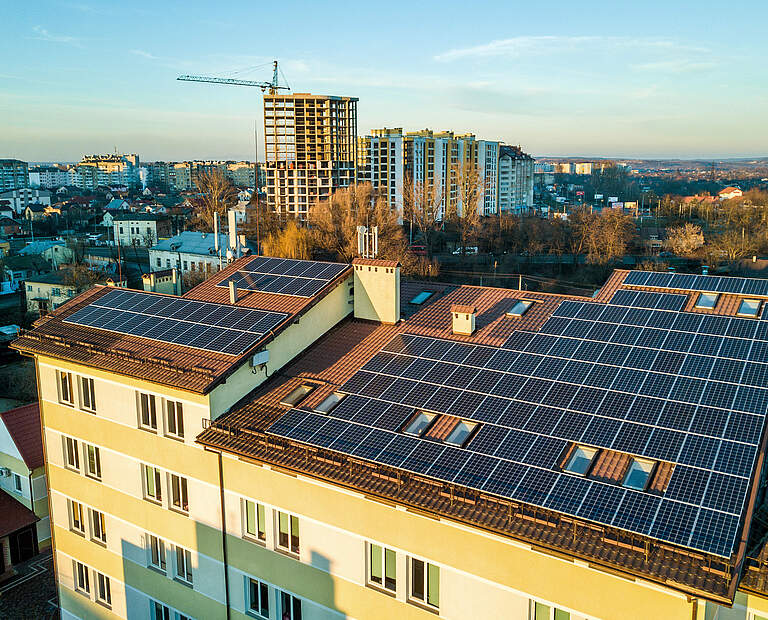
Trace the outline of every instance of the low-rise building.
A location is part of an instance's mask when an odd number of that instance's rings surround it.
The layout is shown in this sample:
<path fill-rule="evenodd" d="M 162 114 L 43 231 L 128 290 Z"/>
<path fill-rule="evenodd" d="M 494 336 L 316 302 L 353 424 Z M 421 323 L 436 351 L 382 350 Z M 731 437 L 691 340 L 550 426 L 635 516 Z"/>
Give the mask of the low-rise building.
<path fill-rule="evenodd" d="M 40 204 L 34 203 L 36 204 L 30 204 L 25 207 L 23 211 L 23 218 L 31 222 L 38 222 L 43 221 L 47 218 L 46 207 Z"/>
<path fill-rule="evenodd" d="M 171 223 L 168 217 L 149 213 L 133 212 L 123 212 L 112 216 L 113 228 L 113 239 L 122 246 L 136 245 L 150 247 L 161 239 L 169 237 L 171 233 Z"/>
<path fill-rule="evenodd" d="M 17 235 L 21 234 L 22 230 L 22 225 L 17 221 L 10 217 L 0 216 L 0 235 L 6 236 L 13 235 Z"/>
<path fill-rule="evenodd" d="M 738 198 L 743 196 L 743 191 L 739 188 L 735 186 L 730 186 L 723 189 L 718 192 L 718 197 L 721 201 L 734 198 Z"/>
<path fill-rule="evenodd" d="M 217 272 L 228 263 L 227 251 L 229 247 L 227 235 L 219 233 L 217 245 L 216 236 L 212 233 L 204 233 L 192 231 L 184 231 L 174 236 L 161 241 L 149 249 L 150 271 L 161 271 L 173 268 L 183 275 L 190 273 L 202 273 L 208 275 Z"/>
<path fill-rule="evenodd" d="M 75 284 L 70 269 L 59 269 L 46 274 L 27 278 L 25 282 L 25 292 L 28 312 L 35 315 L 44 316 L 76 296 L 83 288 L 83 284 Z M 100 283 L 110 286 L 125 288 L 127 284 L 125 278 L 120 282 L 117 275 L 109 275 L 95 272 L 93 279 L 93 285 Z"/>
<path fill-rule="evenodd" d="M 13 571 L 13 566 L 36 555 L 40 550 L 51 546 L 51 535 L 39 408 L 38 403 L 28 405 L 0 412 L 0 516 L 0 578 Z"/>
<path fill-rule="evenodd" d="M 35 189 L 23 188 L 7 191 L 0 193 L 0 200 L 8 201 L 12 209 L 18 214 L 24 213 L 26 207 L 33 204 L 45 206 L 50 206 L 52 203 L 51 197 L 52 195 L 50 191 L 42 189 Z"/>
<path fill-rule="evenodd" d="M 2 272 L 0 276 L 2 279 L 2 293 L 16 292 L 23 286 L 25 281 L 51 272 L 52 268 L 51 264 L 40 256 L 36 255 L 21 256 L 17 255 L 13 256 L 6 256 L 2 261 Z"/>
<path fill-rule="evenodd" d="M 74 251 L 68 246 L 64 240 L 42 240 L 30 242 L 18 252 L 20 256 L 39 256 L 51 264 L 55 270 L 60 265 L 72 262 L 74 255 Z"/>

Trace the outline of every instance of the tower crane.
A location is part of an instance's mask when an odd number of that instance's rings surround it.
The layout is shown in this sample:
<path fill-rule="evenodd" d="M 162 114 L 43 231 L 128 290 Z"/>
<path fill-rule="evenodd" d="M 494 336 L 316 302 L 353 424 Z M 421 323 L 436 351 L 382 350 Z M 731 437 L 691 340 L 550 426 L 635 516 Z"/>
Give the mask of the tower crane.
<path fill-rule="evenodd" d="M 276 59 L 273 63 L 273 76 L 271 82 L 264 82 L 245 80 L 230 78 L 223 78 L 207 76 L 185 75 L 179 75 L 176 80 L 183 81 L 188 81 L 212 83 L 219 84 L 258 87 L 265 93 L 268 89 L 270 95 L 274 95 L 280 90 L 290 90 L 290 86 L 280 86 L 278 79 L 278 62 Z"/>

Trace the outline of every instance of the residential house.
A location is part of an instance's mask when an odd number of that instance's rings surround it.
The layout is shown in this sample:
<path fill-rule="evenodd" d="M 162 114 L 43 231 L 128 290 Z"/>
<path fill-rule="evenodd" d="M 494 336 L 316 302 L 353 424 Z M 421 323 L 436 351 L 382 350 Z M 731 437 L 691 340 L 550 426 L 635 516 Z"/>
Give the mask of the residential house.
<path fill-rule="evenodd" d="M 26 290 L 27 312 L 37 315 L 43 316 L 54 310 L 74 297 L 78 291 L 72 280 L 69 270 L 61 269 L 42 275 L 28 278 L 25 283 Z M 122 281 L 118 282 L 118 278 L 106 275 L 100 275 L 96 281 L 111 286 L 126 288 L 125 275 Z"/>
<path fill-rule="evenodd" d="M 47 216 L 46 211 L 46 207 L 40 204 L 30 204 L 25 207 L 23 214 L 25 220 L 32 221 L 41 221 L 45 220 Z"/>
<path fill-rule="evenodd" d="M 53 269 L 49 262 L 38 255 L 31 255 L 25 256 L 16 255 L 3 258 L 2 263 L 2 272 L 0 276 L 2 279 L 2 294 L 17 292 L 27 279 L 37 277 L 43 274 L 47 274 Z"/>
<path fill-rule="evenodd" d="M 184 231 L 174 236 L 161 241 L 149 249 L 150 268 L 152 272 L 175 268 L 183 275 L 190 273 L 202 273 L 209 275 L 218 271 L 228 263 L 227 251 L 229 247 L 228 237 L 224 234 L 218 234 L 218 247 L 216 241 L 216 236 L 212 233 L 204 233 L 192 231 Z"/>
<path fill-rule="evenodd" d="M 72 262 L 74 255 L 74 251 L 68 246 L 64 240 L 54 239 L 56 240 L 43 240 L 30 242 L 24 248 L 19 251 L 19 255 L 24 256 L 40 256 L 52 264 L 54 269 L 63 264 Z"/>
<path fill-rule="evenodd" d="M 721 201 L 734 198 L 738 198 L 743 196 L 743 191 L 739 188 L 735 186 L 730 186 L 723 189 L 718 192 L 718 197 Z"/>
<path fill-rule="evenodd" d="M 171 233 L 171 226 L 169 217 L 146 213 L 123 212 L 113 216 L 113 229 L 115 242 L 125 246 L 135 245 L 150 247 L 161 239 L 169 237 Z"/>
<path fill-rule="evenodd" d="M 20 223 L 10 217 L 0 216 L 0 235 L 6 236 L 13 235 L 19 235 L 22 231 L 22 227 Z"/>
<path fill-rule="evenodd" d="M 44 463 L 42 434 L 38 402 L 6 411 L 0 412 L 0 516 L 0 580 L 6 575 L 13 574 L 13 566 L 36 555 L 40 550 L 51 546 L 51 537 L 47 488 Z"/>

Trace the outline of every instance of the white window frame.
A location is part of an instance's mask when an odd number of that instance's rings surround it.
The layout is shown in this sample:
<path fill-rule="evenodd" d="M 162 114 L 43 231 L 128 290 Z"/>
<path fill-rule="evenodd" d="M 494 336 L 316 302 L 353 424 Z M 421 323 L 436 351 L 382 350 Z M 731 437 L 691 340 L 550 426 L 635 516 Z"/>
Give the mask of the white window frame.
<path fill-rule="evenodd" d="M 548 609 L 548 616 L 547 620 L 570 620 L 571 613 L 554 605 L 531 599 L 529 601 L 529 620 L 536 620 L 536 606 L 540 605 Z"/>
<path fill-rule="evenodd" d="M 157 411 L 157 400 L 155 395 L 145 392 L 137 392 L 137 406 L 138 422 L 139 428 L 156 433 L 158 432 Z M 147 407 L 145 411 L 144 404 L 144 399 L 146 399 Z M 148 420 L 144 421 L 144 415 L 146 410 L 146 419 Z"/>
<path fill-rule="evenodd" d="M 12 472 L 13 488 L 14 492 L 21 494 L 23 493 L 22 482 L 22 478 L 17 472 Z"/>
<path fill-rule="evenodd" d="M 143 495 L 145 500 L 158 504 L 162 504 L 163 497 L 162 484 L 162 472 L 156 467 L 142 463 L 141 466 L 141 471 Z M 147 476 L 148 472 L 152 472 L 153 485 L 155 488 L 155 494 L 150 493 Z"/>
<path fill-rule="evenodd" d="M 72 372 L 57 370 L 57 381 L 58 399 L 60 404 L 64 404 L 70 406 L 74 406 L 75 401 L 74 386 L 72 379 Z M 67 391 L 68 395 L 64 393 Z M 67 386 L 65 391 L 65 385 Z"/>
<path fill-rule="evenodd" d="M 176 474 L 168 473 L 169 509 L 184 514 L 189 514 L 188 486 L 187 478 Z"/>
<path fill-rule="evenodd" d="M 100 454 L 100 448 L 92 444 L 83 443 L 84 471 L 86 476 L 92 479 L 101 481 L 102 476 L 102 472 Z M 88 457 L 91 450 L 93 451 L 93 463 L 95 466 L 95 470 L 91 470 L 91 459 Z"/>
<path fill-rule="evenodd" d="M 79 593 L 90 598 L 90 574 L 89 576 L 90 569 L 84 564 L 76 560 L 73 560 L 73 577 L 74 589 Z"/>
<path fill-rule="evenodd" d="M 514 305 L 506 312 L 507 317 L 513 318 L 522 317 L 530 308 L 534 303 L 534 301 L 526 299 L 518 299 Z"/>
<path fill-rule="evenodd" d="M 588 446 L 577 444 L 569 457 L 563 467 L 563 471 L 575 475 L 585 477 L 593 463 L 599 449 Z M 589 458 L 587 465 L 583 472 L 577 470 L 571 469 L 575 464 L 576 459 L 582 455 L 585 455 L 581 458 Z"/>
<path fill-rule="evenodd" d="M 63 447 L 63 458 L 65 467 L 70 470 L 80 472 L 80 465 L 79 442 L 75 439 L 64 435 L 62 439 Z"/>
<path fill-rule="evenodd" d="M 267 522 L 266 507 L 262 504 L 253 500 L 242 498 L 242 534 L 244 538 L 258 542 L 262 544 L 266 544 L 267 536 Z M 253 506 L 253 517 L 255 529 L 255 533 L 248 532 L 248 508 L 249 504 Z"/>
<path fill-rule="evenodd" d="M 85 509 L 82 503 L 68 499 L 69 530 L 82 536 L 86 536 L 86 524 Z M 78 527 L 76 520 L 76 513 L 79 513 L 79 519 L 80 527 Z"/>
<path fill-rule="evenodd" d="M 378 544 L 366 541 L 366 576 L 367 584 L 375 588 L 395 595 L 397 587 L 397 553 L 393 550 Z M 388 565 L 388 558 L 391 558 L 395 570 L 394 583 L 388 586 L 388 579 L 386 570 Z M 375 559 L 374 548 L 379 549 L 379 557 L 377 562 L 381 577 L 381 582 L 377 581 L 373 574 L 374 563 Z"/>
<path fill-rule="evenodd" d="M 102 573 L 95 570 L 94 572 L 95 598 L 96 602 L 107 607 L 111 607 L 111 589 L 110 578 Z"/>
<path fill-rule="evenodd" d="M 247 576 L 245 577 L 246 585 L 246 613 L 261 618 L 270 619 L 270 589 L 268 584 L 258 579 Z M 254 585 L 257 593 L 257 601 L 252 597 Z M 265 607 L 266 613 L 262 613 Z"/>
<path fill-rule="evenodd" d="M 174 546 L 174 579 L 181 582 L 189 585 L 193 584 L 194 577 L 191 564 L 191 551 L 179 546 Z"/>
<path fill-rule="evenodd" d="M 299 609 L 299 614 L 302 618 L 304 617 L 303 608 L 303 600 L 299 597 L 295 596 L 288 592 L 282 590 L 278 590 L 279 594 L 276 598 L 279 606 L 278 617 L 287 620 L 298 620 L 294 612 L 294 608 L 298 603 Z M 285 609 L 285 605 L 284 601 L 288 599 L 288 609 Z"/>
<path fill-rule="evenodd" d="M 702 310 L 713 310 L 716 306 L 719 300 L 720 295 L 719 293 L 701 292 L 697 297 L 695 303 L 694 308 Z M 713 295 L 714 299 L 711 305 L 701 303 L 703 299 L 707 298 L 712 297 Z"/>
<path fill-rule="evenodd" d="M 760 314 L 762 307 L 762 301 L 758 299 L 749 298 L 745 298 L 739 301 L 739 307 L 737 311 L 737 316 L 744 317 L 753 318 L 757 318 Z M 757 305 L 756 309 L 754 313 L 750 312 L 746 313 L 741 311 L 743 306 L 746 302 L 755 302 Z"/>
<path fill-rule="evenodd" d="M 80 409 L 95 413 L 96 411 L 95 388 L 95 382 L 93 378 L 83 376 L 79 376 Z M 86 403 L 86 399 L 91 402 Z"/>
<path fill-rule="evenodd" d="M 171 611 L 169 607 L 163 603 L 156 600 L 150 599 L 150 618 L 153 620 L 171 620 Z"/>
<path fill-rule="evenodd" d="M 408 558 L 408 582 L 407 595 L 408 601 L 427 608 L 435 610 L 439 610 L 440 586 L 440 566 L 420 558 L 412 556 Z M 429 574 L 430 566 L 438 571 L 438 579 L 437 606 L 429 601 L 430 597 L 429 584 Z M 423 565 L 423 573 L 421 586 L 424 598 L 420 598 L 414 593 L 415 577 L 414 565 L 417 561 Z"/>
<path fill-rule="evenodd" d="M 182 440 L 184 439 L 184 426 L 183 405 L 181 402 L 168 399 L 164 399 L 164 403 L 165 413 L 164 417 L 165 429 L 165 434 L 170 437 Z"/>
<path fill-rule="evenodd" d="M 643 491 L 647 488 L 654 470 L 655 461 L 648 459 L 636 457 L 633 457 L 622 481 L 622 487 L 636 490 Z M 634 486 L 629 485 L 629 478 L 635 469 L 640 469 L 646 476 L 642 487 Z"/>
<path fill-rule="evenodd" d="M 148 567 L 152 568 L 165 574 L 167 574 L 167 545 L 163 539 L 151 533 L 147 533 L 147 547 Z M 157 556 L 157 562 L 155 562 L 154 557 L 155 553 Z"/>
<path fill-rule="evenodd" d="M 106 546 L 107 542 L 106 523 L 106 518 L 104 513 L 93 508 L 89 508 L 90 538 L 93 542 Z"/>
<path fill-rule="evenodd" d="M 275 534 L 275 544 L 278 549 L 286 553 L 296 556 L 300 554 L 301 545 L 300 532 L 300 524 L 298 516 L 282 511 L 275 511 Z M 285 516 L 288 527 L 287 535 L 288 539 L 286 545 L 283 545 L 280 539 L 282 534 L 281 527 L 281 516 Z M 294 526 L 295 524 L 297 544 L 294 550 L 293 543 Z"/>

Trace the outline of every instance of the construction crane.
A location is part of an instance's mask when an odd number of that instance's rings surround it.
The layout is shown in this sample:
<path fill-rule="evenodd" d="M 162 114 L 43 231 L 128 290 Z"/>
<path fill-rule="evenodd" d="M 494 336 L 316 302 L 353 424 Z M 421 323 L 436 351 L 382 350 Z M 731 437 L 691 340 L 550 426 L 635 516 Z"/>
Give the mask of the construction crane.
<path fill-rule="evenodd" d="M 223 78 L 207 76 L 183 75 L 178 76 L 176 80 L 183 81 L 188 81 L 212 83 L 219 84 L 258 87 L 264 92 L 268 90 L 270 95 L 274 95 L 280 90 L 290 90 L 290 86 L 280 86 L 278 79 L 278 62 L 276 59 L 273 63 L 273 76 L 271 82 L 262 82 L 229 78 Z"/>

